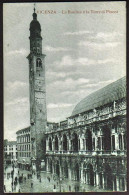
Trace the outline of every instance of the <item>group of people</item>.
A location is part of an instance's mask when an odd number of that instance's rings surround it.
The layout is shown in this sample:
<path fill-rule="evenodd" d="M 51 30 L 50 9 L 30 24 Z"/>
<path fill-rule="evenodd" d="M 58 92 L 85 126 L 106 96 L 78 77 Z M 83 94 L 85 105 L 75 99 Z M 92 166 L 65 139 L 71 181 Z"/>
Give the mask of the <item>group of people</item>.
<path fill-rule="evenodd" d="M 21 183 L 24 181 L 22 180 L 26 181 L 26 176 L 24 176 L 23 172 L 21 175 L 19 169 L 16 175 L 16 177 L 14 173 L 15 173 L 15 168 L 16 168 L 13 163 L 12 168 L 13 168 L 11 172 L 7 172 L 7 179 L 10 179 L 10 176 L 12 180 L 11 185 L 12 193 L 15 189 L 16 191 L 16 186 Z M 6 192 L 6 185 L 4 185 L 4 192 Z M 33 175 L 29 174 L 28 178 L 29 178 Z M 6 171 L 7 167 L 7 165 L 5 169 Z M 20 192 L 20 189 L 17 191 Z"/>
<path fill-rule="evenodd" d="M 38 180 L 40 181 L 38 182 L 42 182 L 42 181 L 41 177 L 40 172 L 37 172 L 33 170 L 30 172 L 26 174 L 20 173 L 20 170 L 16 170 L 14 165 L 12 165 L 12 169 L 11 171 L 6 173 L 5 175 L 7 175 L 7 179 L 11 179 L 10 178 L 12 179 L 11 186 L 12 192 L 16 191 L 16 188 L 18 188 L 18 192 L 21 192 L 21 189 L 20 189 L 18 184 L 20 184 L 24 182 L 26 182 L 26 180 L 34 178 L 33 177 L 33 175 L 36 175 Z M 56 185 L 54 184 L 53 189 L 54 191 L 58 190 L 55 188 L 57 188 L 59 184 L 57 180 Z M 33 182 L 31 179 L 30 187 L 32 188 L 34 187 Z M 49 176 L 47 176 L 47 180 L 50 182 L 52 178 Z M 6 192 L 6 187 L 4 184 L 4 192 Z M 69 186 L 69 191 L 71 191 L 71 186 Z M 75 189 L 75 191 L 78 191 L 78 189 Z M 7 170 L 7 167 L 6 168 Z"/>

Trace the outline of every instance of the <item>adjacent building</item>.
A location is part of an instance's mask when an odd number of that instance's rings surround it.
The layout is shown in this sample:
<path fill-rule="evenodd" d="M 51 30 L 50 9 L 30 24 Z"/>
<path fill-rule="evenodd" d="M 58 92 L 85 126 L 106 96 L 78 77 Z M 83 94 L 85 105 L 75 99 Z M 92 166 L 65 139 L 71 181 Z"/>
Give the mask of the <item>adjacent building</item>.
<path fill-rule="evenodd" d="M 17 136 L 17 151 L 18 155 L 17 159 L 18 159 L 17 161 L 19 169 L 20 168 L 30 170 L 31 164 L 31 149 L 30 134 L 30 127 L 29 127 L 22 129 L 16 132 Z"/>
<path fill-rule="evenodd" d="M 5 164 L 9 164 L 17 162 L 17 142 L 16 141 L 12 141 L 4 140 L 4 162 Z"/>
<path fill-rule="evenodd" d="M 107 189 L 115 191 L 125 191 L 127 188 L 127 166 L 126 143 L 127 132 L 126 129 L 126 78 L 124 77 L 109 85 L 91 94 L 78 103 L 74 109 L 71 116 L 67 118 L 67 120 L 61 122 L 52 128 L 47 128 L 46 137 L 46 155 L 47 161 L 46 167 L 48 172 L 58 175 L 59 178 L 67 178 L 70 180 L 76 180 L 94 186 L 99 186 L 104 189 Z"/>

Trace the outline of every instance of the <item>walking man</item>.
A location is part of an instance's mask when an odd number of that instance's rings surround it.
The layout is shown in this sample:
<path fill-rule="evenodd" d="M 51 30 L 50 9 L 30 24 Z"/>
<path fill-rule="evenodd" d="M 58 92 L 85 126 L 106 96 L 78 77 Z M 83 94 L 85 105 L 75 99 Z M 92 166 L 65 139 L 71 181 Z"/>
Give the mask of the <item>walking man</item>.
<path fill-rule="evenodd" d="M 31 181 L 31 189 L 33 187 L 33 183 Z"/>

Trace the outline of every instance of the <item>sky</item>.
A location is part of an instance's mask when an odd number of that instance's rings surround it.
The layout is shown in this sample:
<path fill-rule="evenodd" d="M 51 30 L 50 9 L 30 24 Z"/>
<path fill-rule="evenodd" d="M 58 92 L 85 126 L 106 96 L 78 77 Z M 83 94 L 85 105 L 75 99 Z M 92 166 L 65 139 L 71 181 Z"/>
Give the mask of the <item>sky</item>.
<path fill-rule="evenodd" d="M 70 116 L 76 104 L 88 95 L 97 90 L 109 84 L 126 75 L 126 2 L 79 2 L 77 3 L 67 2 L 65 3 L 36 3 L 37 18 L 41 25 L 43 41 L 42 40 L 43 52 L 46 56 L 45 62 L 46 70 L 46 90 L 47 112 L 47 120 L 53 122 L 60 122 Z M 27 57 L 29 53 L 29 26 L 32 19 L 33 7 L 33 3 L 5 3 L 3 11 L 4 33 L 4 107 L 4 139 L 15 140 L 17 131 L 30 125 L 29 100 L 29 67 Z"/>

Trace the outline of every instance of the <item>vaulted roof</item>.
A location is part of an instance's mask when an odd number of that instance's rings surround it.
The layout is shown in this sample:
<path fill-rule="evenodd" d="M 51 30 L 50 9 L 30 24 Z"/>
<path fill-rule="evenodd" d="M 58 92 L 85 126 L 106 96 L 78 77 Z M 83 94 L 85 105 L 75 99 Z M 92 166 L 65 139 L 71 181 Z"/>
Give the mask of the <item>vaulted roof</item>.
<path fill-rule="evenodd" d="M 98 107 L 102 106 L 111 102 L 116 101 L 124 97 L 126 97 L 126 77 L 124 77 L 108 85 L 103 88 L 100 89 L 89 95 L 80 101 L 75 107 L 73 111 L 71 116 L 73 116 L 86 111 L 97 108 Z"/>

